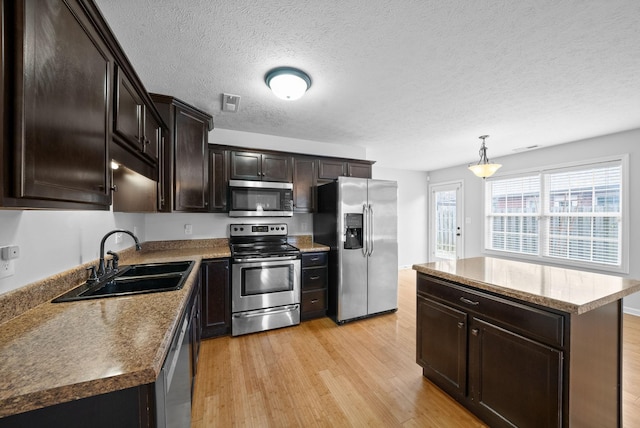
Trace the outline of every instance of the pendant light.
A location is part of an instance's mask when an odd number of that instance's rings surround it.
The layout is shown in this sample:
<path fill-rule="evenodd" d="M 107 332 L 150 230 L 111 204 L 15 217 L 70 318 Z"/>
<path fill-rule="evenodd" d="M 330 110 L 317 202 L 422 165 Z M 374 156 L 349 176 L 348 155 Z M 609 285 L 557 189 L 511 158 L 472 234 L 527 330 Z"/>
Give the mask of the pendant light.
<path fill-rule="evenodd" d="M 502 165 L 500 164 L 490 162 L 486 154 L 487 150 L 485 143 L 485 139 L 489 137 L 489 135 L 483 135 L 479 137 L 482 141 L 481 147 L 479 151 L 480 159 L 478 163 L 469 165 L 468 168 L 477 176 L 484 179 L 493 175 Z"/>
<path fill-rule="evenodd" d="M 312 84 L 309 76 L 301 70 L 289 67 L 278 67 L 268 72 L 265 77 L 265 82 L 277 97 L 286 100 L 296 100 L 302 97 Z"/>

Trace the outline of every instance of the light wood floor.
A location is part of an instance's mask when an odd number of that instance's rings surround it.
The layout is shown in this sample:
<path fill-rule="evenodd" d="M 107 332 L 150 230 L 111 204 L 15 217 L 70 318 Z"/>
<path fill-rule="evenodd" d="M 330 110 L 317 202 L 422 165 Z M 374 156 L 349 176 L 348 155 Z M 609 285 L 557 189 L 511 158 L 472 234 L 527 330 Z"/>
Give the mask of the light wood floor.
<path fill-rule="evenodd" d="M 424 378 L 421 369 L 415 362 L 415 272 L 411 270 L 399 271 L 399 311 L 394 314 L 384 315 L 339 326 L 327 318 L 303 322 L 298 326 L 234 338 L 227 337 L 205 340 L 202 344 L 192 411 L 192 428 L 213 427 L 487 427 L 484 424 Z M 640 427 L 640 317 L 625 315 L 624 324 L 623 410 L 625 427 Z"/>

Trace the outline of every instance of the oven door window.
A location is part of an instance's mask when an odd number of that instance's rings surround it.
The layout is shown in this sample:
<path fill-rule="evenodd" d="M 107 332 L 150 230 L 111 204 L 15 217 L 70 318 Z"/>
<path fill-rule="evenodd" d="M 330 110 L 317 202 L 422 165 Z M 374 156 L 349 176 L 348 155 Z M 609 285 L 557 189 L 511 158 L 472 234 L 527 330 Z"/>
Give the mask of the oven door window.
<path fill-rule="evenodd" d="M 239 211 L 279 211 L 283 209 L 281 206 L 281 191 L 272 189 L 246 188 L 233 188 L 231 192 L 232 200 L 232 210 Z"/>
<path fill-rule="evenodd" d="M 292 264 L 275 265 L 266 267 L 262 266 L 242 268 L 242 296 L 256 295 L 293 290 L 294 284 L 294 269 Z"/>

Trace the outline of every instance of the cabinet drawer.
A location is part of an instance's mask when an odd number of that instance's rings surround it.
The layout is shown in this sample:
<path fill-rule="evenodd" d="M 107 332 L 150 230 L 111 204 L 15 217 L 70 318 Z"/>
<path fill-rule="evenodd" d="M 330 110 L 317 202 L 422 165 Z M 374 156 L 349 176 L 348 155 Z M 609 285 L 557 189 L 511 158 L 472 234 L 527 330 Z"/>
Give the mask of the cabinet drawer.
<path fill-rule="evenodd" d="M 327 267 L 320 267 L 318 268 L 308 268 L 302 270 L 302 289 L 303 291 L 315 289 L 321 289 L 327 287 Z"/>
<path fill-rule="evenodd" d="M 488 318 L 500 323 L 508 325 L 510 329 L 515 330 L 526 336 L 537 339 L 550 345 L 562 347 L 564 343 L 564 319 L 562 315 L 550 312 L 486 293 L 464 286 L 451 283 L 424 275 L 419 273 L 417 280 L 417 291 L 453 305 L 466 311 L 477 314 L 482 318 Z"/>
<path fill-rule="evenodd" d="M 301 309 L 302 313 L 314 312 L 318 311 L 322 311 L 326 310 L 327 294 L 326 288 L 319 290 L 307 292 L 303 292 L 301 298 L 302 302 L 301 303 L 302 307 Z"/>
<path fill-rule="evenodd" d="M 301 263 L 303 268 L 305 267 L 322 266 L 327 265 L 328 259 L 328 252 L 317 252 L 313 253 L 302 253 L 302 259 Z"/>

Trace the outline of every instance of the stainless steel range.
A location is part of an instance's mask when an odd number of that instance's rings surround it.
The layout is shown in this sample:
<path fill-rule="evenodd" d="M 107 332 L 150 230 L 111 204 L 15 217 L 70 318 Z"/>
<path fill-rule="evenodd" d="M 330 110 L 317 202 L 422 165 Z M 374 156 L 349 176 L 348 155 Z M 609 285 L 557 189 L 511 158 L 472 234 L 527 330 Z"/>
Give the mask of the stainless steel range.
<path fill-rule="evenodd" d="M 232 321 L 231 332 L 234 336 L 300 324 L 300 277 L 301 261 L 300 251 L 295 247 L 287 243 L 287 224 L 230 224 L 231 265 L 232 311 Z"/>

